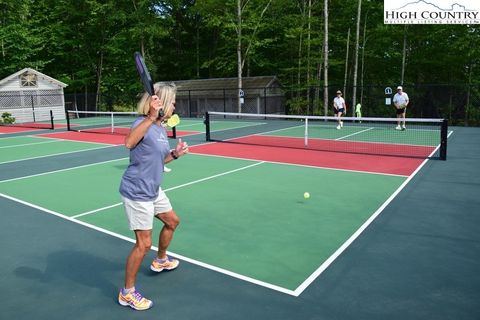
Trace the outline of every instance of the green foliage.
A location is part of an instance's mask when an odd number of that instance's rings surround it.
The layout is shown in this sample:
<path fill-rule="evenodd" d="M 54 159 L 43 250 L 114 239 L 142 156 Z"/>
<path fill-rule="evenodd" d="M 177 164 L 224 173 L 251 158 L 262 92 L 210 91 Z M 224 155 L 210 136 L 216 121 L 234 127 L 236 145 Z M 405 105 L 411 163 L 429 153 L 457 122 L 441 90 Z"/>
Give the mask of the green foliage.
<path fill-rule="evenodd" d="M 142 89 L 133 61 L 133 51 L 142 51 L 154 80 L 177 80 L 203 78 L 235 77 L 237 73 L 237 45 L 238 39 L 237 0 L 35 0 L 0 0 L 0 79 L 26 67 L 32 67 L 68 84 L 67 93 L 87 92 L 135 97 Z M 364 54 L 364 66 L 363 81 L 366 86 L 393 86 L 399 83 L 401 75 L 404 33 L 407 39 L 405 76 L 404 83 L 408 87 L 424 83 L 445 83 L 480 84 L 480 27 L 474 25 L 384 25 L 383 20 L 383 2 L 363 0 L 362 6 L 360 54 Z M 305 92 L 306 87 L 323 86 L 323 26 L 324 1 L 317 0 L 307 1 L 275 0 L 271 2 L 264 16 L 260 14 L 269 0 L 242 0 L 242 54 L 245 61 L 243 76 L 276 75 L 284 87 L 294 86 Z M 347 104 L 351 102 L 353 79 L 355 33 L 358 1 L 329 0 L 329 86 L 343 88 L 344 76 L 347 68 Z M 461 118 L 476 117 L 478 103 L 473 97 L 467 114 L 466 104 L 460 112 L 454 107 L 446 108 L 447 101 L 435 104 L 440 112 Z M 312 99 L 295 98 L 288 103 L 292 110 L 301 110 L 304 103 L 310 104 L 310 112 L 323 114 L 322 108 Z M 381 103 L 371 98 L 364 101 L 366 111 L 372 115 L 386 113 Z M 347 44 L 349 49 L 348 63 L 345 67 Z M 366 25 L 366 41 L 361 38 Z M 348 29 L 352 32 L 347 43 Z"/>
<path fill-rule="evenodd" d="M 0 120 L 1 123 L 6 124 L 14 124 L 16 119 L 12 115 L 11 113 L 5 112 L 3 113 L 2 114 Z"/>
<path fill-rule="evenodd" d="M 306 114 L 307 112 L 307 108 L 308 104 L 307 100 L 304 96 L 300 96 L 298 97 L 294 97 L 290 99 L 288 99 L 286 103 L 287 105 L 288 110 L 290 114 Z"/>

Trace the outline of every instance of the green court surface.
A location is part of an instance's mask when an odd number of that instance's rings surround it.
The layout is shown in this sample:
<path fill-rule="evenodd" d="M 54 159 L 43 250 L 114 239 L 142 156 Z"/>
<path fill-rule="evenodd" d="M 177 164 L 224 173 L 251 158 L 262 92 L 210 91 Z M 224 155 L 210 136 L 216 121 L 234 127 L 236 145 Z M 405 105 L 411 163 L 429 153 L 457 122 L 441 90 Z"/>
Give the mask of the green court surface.
<path fill-rule="evenodd" d="M 362 126 L 358 125 L 344 125 L 341 130 L 337 130 L 334 124 L 328 125 L 308 125 L 308 138 L 329 139 L 382 143 L 404 144 L 408 145 L 433 146 L 440 144 L 440 130 L 428 129 L 408 129 L 404 131 L 394 130 L 394 127 L 370 127 L 367 125 Z M 291 136 L 303 137 L 305 133 L 305 126 L 297 126 L 273 131 L 265 134 L 267 135 L 293 137 Z"/>
<path fill-rule="evenodd" d="M 294 319 L 478 319 L 480 283 L 478 279 L 479 261 L 478 169 L 480 134 L 477 128 L 457 128 L 449 141 L 448 161 L 426 159 L 413 174 L 401 176 L 375 174 L 332 169 L 195 154 L 204 140 L 203 135 L 190 135 L 184 139 L 192 146 L 190 154 L 167 165 L 174 171 L 164 175 L 163 186 L 181 220 L 168 252 L 182 262 L 176 271 L 155 274 L 148 269 L 157 248 L 152 248 L 143 261 L 136 283 L 144 295 L 154 301 L 154 308 L 145 312 L 136 312 L 118 305 L 116 299 L 124 278 L 125 259 L 132 248 L 133 232 L 129 230 L 118 190 L 120 179 L 128 163 L 128 151 L 122 146 L 35 158 L 20 162 L 0 163 L 0 211 L 4 228 L 1 234 L 3 288 L 3 319 L 111 319 Z M 29 147 L 41 142 L 49 155 L 55 143 L 31 136 L 5 137 L 0 140 L 1 153 Z M 152 245 L 156 246 L 161 223 L 155 222 Z M 199 125 L 201 121 L 186 119 L 184 125 Z M 340 155 L 332 152 L 321 156 L 335 159 Z M 210 147 L 224 148 L 225 144 L 208 143 Z M 312 196 L 307 200 L 302 197 L 307 190 Z M 391 161 L 405 161 L 392 156 Z"/>
<path fill-rule="evenodd" d="M 313 273 L 378 210 L 396 189 L 405 181 L 405 177 L 330 170 L 310 167 L 250 161 L 191 154 L 181 160 L 169 165 L 173 170 L 172 174 L 166 174 L 163 186 L 182 220 L 169 251 L 195 261 L 212 266 L 259 284 L 294 291 Z M 28 177 L 0 182 L 0 193 L 110 231 L 131 238 L 134 234 L 128 229 L 118 191 L 120 178 L 128 163 L 128 158 L 111 161 Z M 302 197 L 305 191 L 310 192 L 311 198 L 306 200 Z M 161 229 L 158 223 L 153 229 Z"/>
<path fill-rule="evenodd" d="M 109 128 L 112 124 L 112 119 L 109 117 L 102 117 L 93 117 L 70 119 L 71 126 L 93 126 L 104 125 Z M 191 118 L 181 118 L 180 124 L 177 126 L 177 130 L 201 132 L 205 132 L 205 126 L 203 119 Z M 263 124 L 262 122 L 229 121 L 212 121 L 211 123 L 215 125 L 215 130 L 235 129 L 256 126 Z M 113 119 L 114 126 L 117 127 L 129 128 L 133 122 L 138 117 L 132 116 L 118 116 Z M 66 123 L 66 119 L 65 121 L 59 121 L 59 123 Z"/>
<path fill-rule="evenodd" d="M 29 136 L 19 136 L 17 137 L 7 137 L 0 139 L 0 164 L 8 162 L 35 158 L 53 155 L 57 155 L 72 152 L 96 149 L 108 147 L 109 145 L 95 143 L 91 143 L 72 141 L 59 140 Z"/>
<path fill-rule="evenodd" d="M 215 130 L 236 129 L 257 126 L 263 124 L 262 122 L 255 122 L 233 121 L 212 121 L 211 123 L 215 125 Z M 176 130 L 185 131 L 205 132 L 205 125 L 202 119 L 181 118 L 181 121 Z"/>

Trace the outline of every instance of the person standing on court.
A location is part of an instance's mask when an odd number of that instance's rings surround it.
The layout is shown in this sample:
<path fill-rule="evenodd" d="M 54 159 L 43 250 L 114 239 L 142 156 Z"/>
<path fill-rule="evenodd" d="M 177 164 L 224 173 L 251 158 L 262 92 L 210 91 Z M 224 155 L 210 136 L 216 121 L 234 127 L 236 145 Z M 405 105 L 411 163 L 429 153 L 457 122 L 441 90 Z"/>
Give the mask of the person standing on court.
<path fill-rule="evenodd" d="M 130 131 L 125 140 L 125 145 L 130 151 L 130 159 L 129 164 L 122 178 L 119 190 L 121 195 L 130 229 L 134 231 L 136 242 L 126 261 L 125 280 L 124 286 L 120 291 L 118 297 L 119 304 L 138 310 L 145 310 L 153 307 L 153 302 L 143 296 L 135 287 L 136 275 L 145 256 L 149 251 L 152 245 L 152 230 L 154 217 L 163 222 L 163 227 L 160 232 L 157 256 L 150 265 L 150 269 L 155 272 L 176 269 L 180 262 L 166 255 L 167 249 L 173 237 L 174 232 L 179 223 L 179 219 L 161 186 L 164 168 L 164 164 L 177 159 L 188 152 L 188 145 L 180 139 L 174 149 L 170 149 L 166 130 L 162 123 L 171 116 L 175 108 L 176 88 L 175 84 L 155 83 L 154 88 L 155 95 L 151 97 L 145 92 L 137 105 L 140 116 L 133 123 Z M 159 116 L 159 110 L 163 110 L 163 116 Z"/>
<path fill-rule="evenodd" d="M 341 129 L 343 126 L 343 121 L 341 121 L 341 118 L 342 114 L 346 114 L 347 110 L 346 106 L 345 101 L 342 96 L 342 91 L 338 90 L 337 89 L 336 96 L 333 101 L 333 105 L 335 114 L 338 119 L 338 124 L 336 128 L 337 129 Z"/>
<path fill-rule="evenodd" d="M 357 118 L 361 118 L 362 116 L 361 108 L 361 104 L 359 103 L 358 102 L 355 108 L 355 113 Z"/>
<path fill-rule="evenodd" d="M 397 89 L 397 93 L 394 95 L 393 100 L 394 105 L 396 109 L 396 114 L 398 119 L 397 124 L 396 130 L 405 130 L 406 128 L 405 124 L 406 108 L 408 106 L 409 102 L 409 98 L 407 93 L 402 91 L 403 90 L 402 86 L 398 86 Z"/>

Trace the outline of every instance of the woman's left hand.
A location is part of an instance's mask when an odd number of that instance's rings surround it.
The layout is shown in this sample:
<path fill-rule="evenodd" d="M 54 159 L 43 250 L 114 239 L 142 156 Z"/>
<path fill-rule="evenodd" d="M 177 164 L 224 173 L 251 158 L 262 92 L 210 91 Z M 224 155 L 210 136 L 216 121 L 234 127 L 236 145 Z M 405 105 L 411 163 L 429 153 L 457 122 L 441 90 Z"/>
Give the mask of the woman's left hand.
<path fill-rule="evenodd" d="M 187 153 L 188 153 L 189 149 L 188 150 L 188 145 L 186 142 L 182 142 L 182 139 L 180 138 L 176 146 L 175 151 L 176 155 L 179 157 Z"/>

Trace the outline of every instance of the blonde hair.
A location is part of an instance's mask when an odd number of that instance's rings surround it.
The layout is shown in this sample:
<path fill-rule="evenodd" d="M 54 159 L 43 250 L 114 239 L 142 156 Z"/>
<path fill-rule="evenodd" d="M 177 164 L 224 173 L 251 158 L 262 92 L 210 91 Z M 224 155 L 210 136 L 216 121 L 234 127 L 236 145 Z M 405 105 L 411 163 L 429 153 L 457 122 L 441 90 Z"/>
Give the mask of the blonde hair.
<path fill-rule="evenodd" d="M 154 93 L 158 96 L 160 100 L 160 104 L 163 108 L 164 114 L 169 114 L 176 97 L 176 93 L 177 87 L 173 82 L 168 83 L 164 82 L 158 82 L 154 84 Z M 150 108 L 150 102 L 151 98 L 149 94 L 145 92 L 137 104 L 137 113 L 144 115 L 148 115 Z"/>

